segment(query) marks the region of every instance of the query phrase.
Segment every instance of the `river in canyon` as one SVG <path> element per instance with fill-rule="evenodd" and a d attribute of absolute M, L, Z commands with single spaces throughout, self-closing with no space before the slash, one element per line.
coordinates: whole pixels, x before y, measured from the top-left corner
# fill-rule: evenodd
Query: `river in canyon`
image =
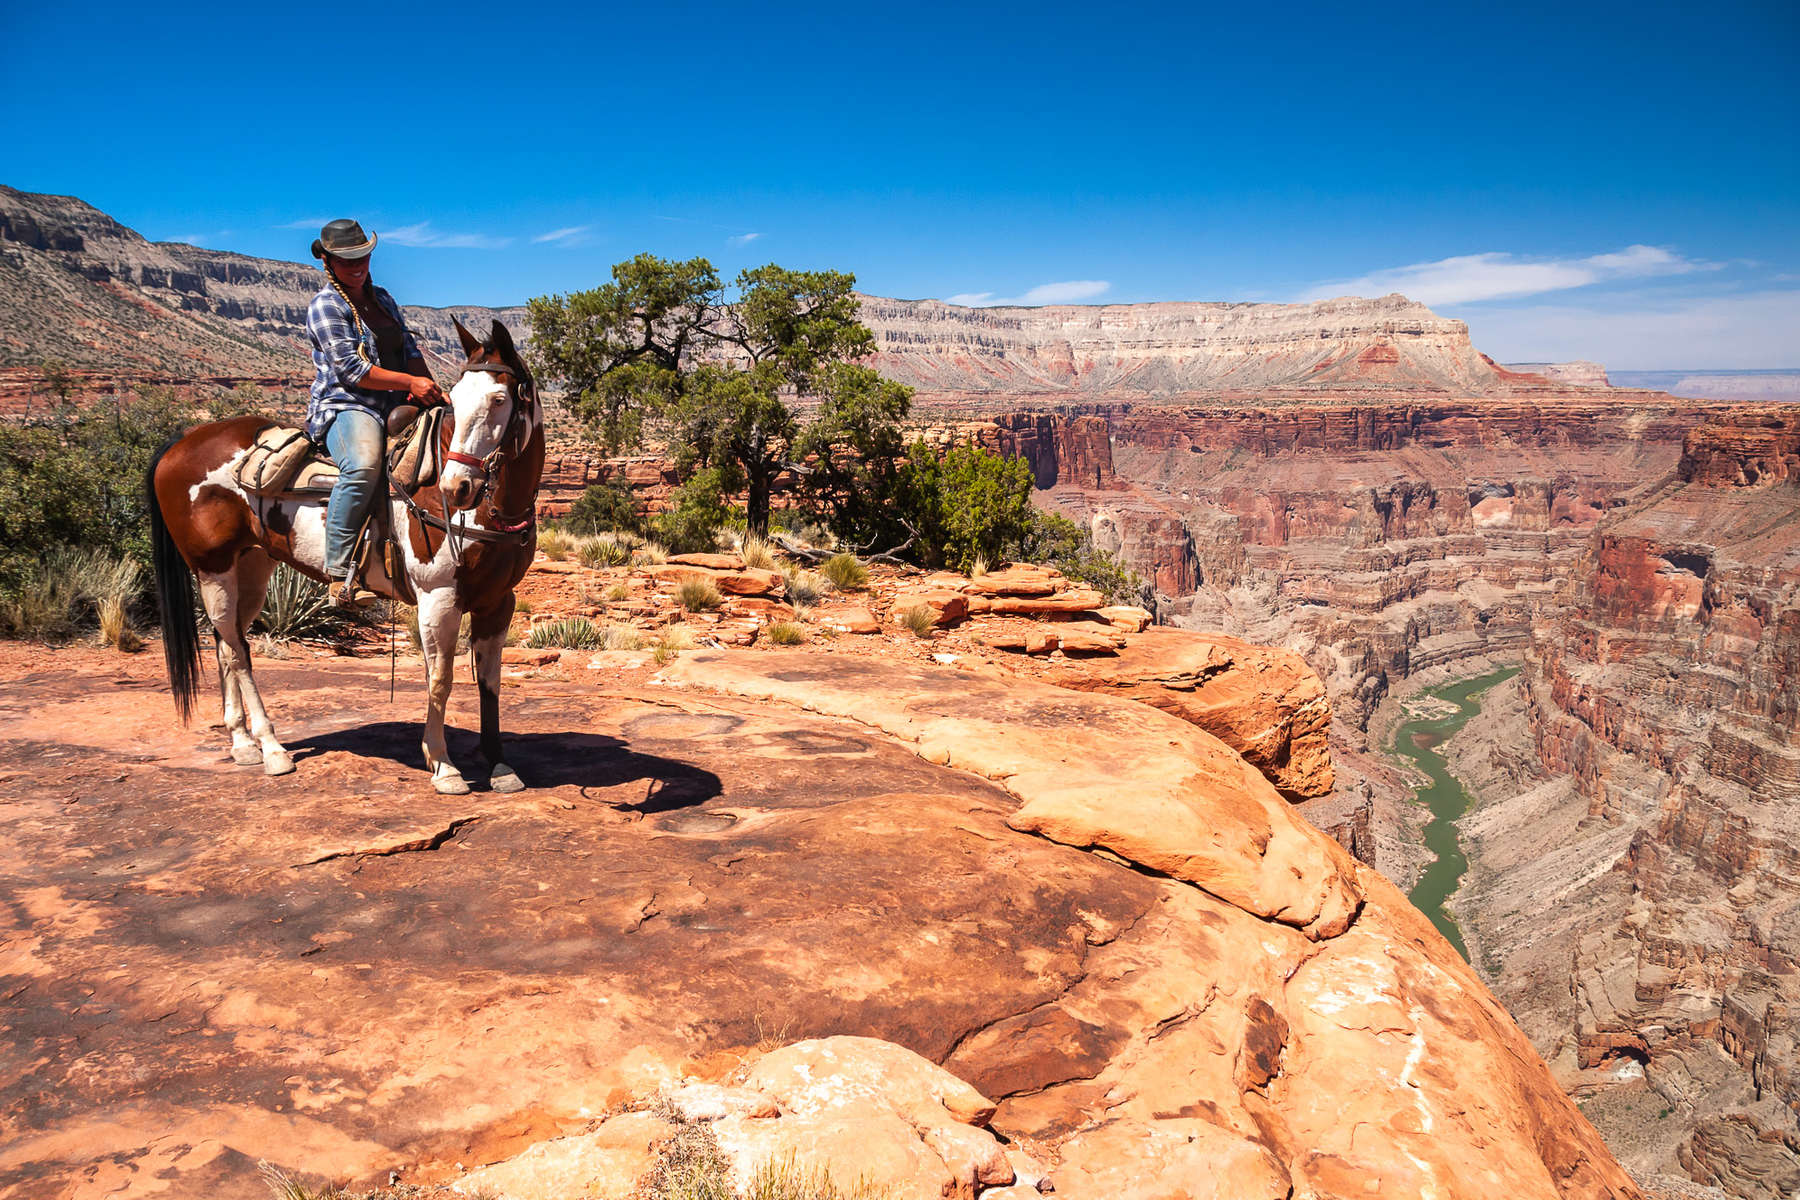
<path fill-rule="evenodd" d="M 1407 702 L 1410 718 L 1396 732 L 1393 753 L 1429 778 L 1427 786 L 1416 789 L 1416 797 L 1433 815 L 1425 831 L 1426 846 L 1436 855 L 1408 896 L 1411 902 L 1428 917 L 1464 958 L 1469 956 L 1459 925 L 1443 906 L 1457 889 L 1467 866 L 1455 822 L 1468 812 L 1469 797 L 1461 782 L 1452 774 L 1440 748 L 1481 710 L 1480 698 L 1487 690 L 1519 673 L 1516 667 L 1434 688 Z"/>

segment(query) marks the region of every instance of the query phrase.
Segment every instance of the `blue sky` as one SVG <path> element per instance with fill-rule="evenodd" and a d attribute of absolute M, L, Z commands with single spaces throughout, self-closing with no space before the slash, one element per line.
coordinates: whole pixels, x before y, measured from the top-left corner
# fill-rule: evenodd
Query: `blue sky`
<path fill-rule="evenodd" d="M 352 214 L 383 236 L 375 274 L 405 302 L 501 304 L 592 285 L 630 254 L 706 255 L 726 273 L 764 262 L 851 270 L 871 293 L 994 301 L 1288 300 L 1400 290 L 1470 323 L 1477 344 L 1503 360 L 1593 357 L 1620 368 L 1800 367 L 1800 7 L 1789 1 L 1711 5 L 1245 5 L 906 5 L 170 6 L 4 7 L 6 151 L 0 183 L 79 196 L 149 236 L 302 261 L 320 219 Z"/>

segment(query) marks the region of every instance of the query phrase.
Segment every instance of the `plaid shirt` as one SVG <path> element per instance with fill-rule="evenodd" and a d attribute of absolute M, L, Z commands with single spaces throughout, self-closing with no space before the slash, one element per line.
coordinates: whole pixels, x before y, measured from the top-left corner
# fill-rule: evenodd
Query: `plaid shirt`
<path fill-rule="evenodd" d="M 367 409 L 383 417 L 406 393 L 366 390 L 357 386 L 378 360 L 374 332 L 358 323 L 348 302 L 329 284 L 310 301 L 306 317 L 315 368 L 306 428 L 313 441 L 322 443 L 326 430 L 337 413 L 351 407 Z M 398 305 L 385 289 L 374 287 L 375 298 L 401 327 L 407 360 L 423 357 L 413 335 L 407 328 Z"/>

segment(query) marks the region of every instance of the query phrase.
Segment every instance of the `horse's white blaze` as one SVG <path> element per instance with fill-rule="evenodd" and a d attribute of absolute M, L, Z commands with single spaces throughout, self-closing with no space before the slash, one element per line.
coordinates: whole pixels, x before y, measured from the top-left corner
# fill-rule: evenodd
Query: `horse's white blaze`
<path fill-rule="evenodd" d="M 454 418 L 451 451 L 484 460 L 499 447 L 510 416 L 509 388 L 497 377 L 477 369 L 463 376 L 449 392 Z M 474 471 L 462 463 L 450 462 L 441 471 L 440 487 L 446 491 L 465 478 L 474 478 Z"/>
<path fill-rule="evenodd" d="M 250 450 L 246 447 L 233 453 L 225 462 L 209 471 L 202 479 L 190 488 L 189 503 L 198 502 L 203 488 L 214 487 L 229 492 L 248 502 L 247 494 L 239 487 L 236 477 L 236 469 Z"/>

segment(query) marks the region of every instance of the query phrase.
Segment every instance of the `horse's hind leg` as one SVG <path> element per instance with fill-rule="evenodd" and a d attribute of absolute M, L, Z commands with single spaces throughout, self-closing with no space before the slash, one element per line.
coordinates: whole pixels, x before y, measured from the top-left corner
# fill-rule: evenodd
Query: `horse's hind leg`
<path fill-rule="evenodd" d="M 242 709 L 238 718 L 258 746 L 266 775 L 282 775 L 295 770 L 291 758 L 277 739 L 253 677 L 246 631 L 260 610 L 272 564 L 265 552 L 251 551 L 224 573 L 199 573 L 201 600 L 213 625 L 228 723 L 232 722 L 233 698 Z M 238 759 L 238 725 L 233 725 L 234 759 Z"/>
<path fill-rule="evenodd" d="M 485 613 L 477 614 L 472 622 L 471 635 L 480 705 L 481 733 L 481 751 L 490 768 L 489 783 L 496 792 L 516 792 L 525 786 L 514 770 L 503 761 L 499 714 L 499 686 L 503 648 L 515 606 L 514 598 L 509 592 L 502 605 Z"/>
<path fill-rule="evenodd" d="M 262 748 L 249 732 L 235 672 L 228 668 L 224 639 L 215 638 L 215 649 L 224 718 L 232 743 L 231 753 L 233 761 L 241 765 L 257 765 L 263 762 Z"/>

